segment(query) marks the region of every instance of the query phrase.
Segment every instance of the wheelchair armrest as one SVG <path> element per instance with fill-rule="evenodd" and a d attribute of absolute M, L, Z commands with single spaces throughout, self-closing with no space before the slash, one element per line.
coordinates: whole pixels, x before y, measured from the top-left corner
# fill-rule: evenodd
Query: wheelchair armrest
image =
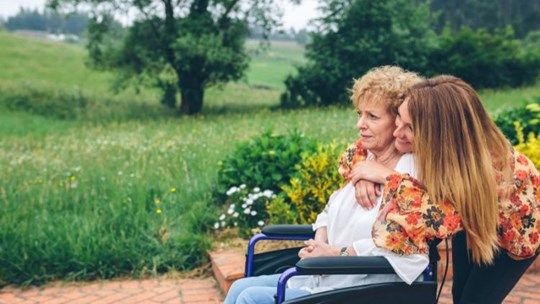
<path fill-rule="evenodd" d="M 288 236 L 311 236 L 313 237 L 315 233 L 311 225 L 291 225 L 282 224 L 278 225 L 272 225 L 266 226 L 262 229 L 262 233 L 268 236 L 278 236 L 286 238 Z"/>
<path fill-rule="evenodd" d="M 285 296 L 286 283 L 292 276 L 302 275 L 340 274 L 342 275 L 353 274 L 394 274 L 395 271 L 388 261 L 383 256 L 355 256 L 349 257 L 334 256 L 330 257 L 317 257 L 300 260 L 295 267 L 289 269 L 282 274 L 278 281 L 276 303 L 284 302 Z"/>
<path fill-rule="evenodd" d="M 309 258 L 301 260 L 296 264 L 296 269 L 299 275 L 332 274 L 394 274 L 395 271 L 387 259 L 381 256 L 372 256 L 368 257 L 364 256 L 353 256 L 349 257 L 333 256 L 331 257 L 321 257 Z"/>

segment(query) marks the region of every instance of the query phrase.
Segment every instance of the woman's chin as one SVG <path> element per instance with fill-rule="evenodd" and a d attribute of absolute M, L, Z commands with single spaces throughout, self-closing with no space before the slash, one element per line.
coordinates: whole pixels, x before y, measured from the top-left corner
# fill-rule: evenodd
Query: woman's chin
<path fill-rule="evenodd" d="M 396 149 L 401 153 L 411 153 L 412 151 L 412 146 L 409 144 L 401 144 L 397 142 L 395 144 Z"/>

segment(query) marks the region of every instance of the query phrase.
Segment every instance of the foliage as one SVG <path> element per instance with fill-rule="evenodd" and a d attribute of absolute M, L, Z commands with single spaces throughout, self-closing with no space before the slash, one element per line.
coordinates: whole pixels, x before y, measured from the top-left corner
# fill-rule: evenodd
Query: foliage
<path fill-rule="evenodd" d="M 214 229 L 229 227 L 237 227 L 239 232 L 240 236 L 247 238 L 253 236 L 252 229 L 257 227 L 261 227 L 268 223 L 267 205 L 270 200 L 276 197 L 272 190 L 262 190 L 257 187 L 252 189 L 248 189 L 245 184 L 237 186 L 233 186 L 226 192 L 227 198 L 224 205 L 228 205 L 228 210 L 219 216 L 219 221 L 214 224 Z"/>
<path fill-rule="evenodd" d="M 514 124 L 519 123 L 519 129 L 525 134 L 533 133 L 540 134 L 540 98 L 537 98 L 535 103 L 524 104 L 520 106 L 509 108 L 501 112 L 495 117 L 494 121 L 499 128 L 514 146 L 519 143 L 519 134 Z"/>
<path fill-rule="evenodd" d="M 438 39 L 438 45 L 429 56 L 429 69 L 425 72 L 430 75 L 449 74 L 460 77 L 477 89 L 486 88 L 515 87 L 534 83 L 540 72 L 540 56 L 535 52 L 530 52 L 523 50 L 519 41 L 515 39 L 512 29 L 497 30 L 492 34 L 483 29 L 474 31 L 469 28 L 464 28 L 454 33 L 448 27 Z"/>
<path fill-rule="evenodd" d="M 282 188 L 291 204 L 298 215 L 298 223 L 303 224 L 313 223 L 316 219 L 317 215 L 324 209 L 332 193 L 339 188 L 343 184 L 344 180 L 338 172 L 338 165 L 339 155 L 343 150 L 338 148 L 333 144 L 329 145 L 319 145 L 315 154 L 303 154 L 301 163 L 295 166 L 297 173 L 295 177 L 291 178 L 290 183 Z"/>
<path fill-rule="evenodd" d="M 522 38 L 526 36 L 528 32 L 540 29 L 540 0 L 523 0 L 519 1 L 509 0 L 465 0 L 459 1 L 431 0 L 431 10 L 436 16 L 434 27 L 440 33 L 444 27 L 449 25 L 455 32 L 464 27 L 470 27 L 474 29 L 484 28 L 490 31 L 507 26 L 511 26 L 515 29 L 517 37 Z"/>
<path fill-rule="evenodd" d="M 300 162 L 302 153 L 314 150 L 314 141 L 306 138 L 297 130 L 293 130 L 287 136 L 274 134 L 272 129 L 267 129 L 259 136 L 254 137 L 248 142 L 243 142 L 237 145 L 234 152 L 228 156 L 220 163 L 218 171 L 218 182 L 216 192 L 217 200 L 222 202 L 224 198 L 223 194 L 231 187 L 244 184 L 249 190 L 258 187 L 264 189 L 268 189 L 276 193 L 281 192 L 280 185 L 288 183 L 293 173 L 295 172 L 294 165 Z"/>
<path fill-rule="evenodd" d="M 536 168 L 540 168 L 540 132 L 535 133 L 537 134 L 536 136 L 534 132 L 527 133 L 527 141 L 525 141 L 524 130 L 520 122 L 516 122 L 515 125 L 518 142 L 514 147 L 518 151 L 522 153 L 530 159 L 536 167 Z"/>
<path fill-rule="evenodd" d="M 298 215 L 292 204 L 286 200 L 286 196 L 283 192 L 268 203 L 267 207 L 267 211 L 269 218 L 268 224 L 298 224 Z"/>
<path fill-rule="evenodd" d="M 184 114 L 196 114 L 202 110 L 205 88 L 241 79 L 248 66 L 248 56 L 244 48 L 244 43 L 247 36 L 249 24 L 258 24 L 267 34 L 277 23 L 276 5 L 270 0 L 217 1 L 199 0 L 185 1 L 180 8 L 173 0 L 156 1 L 116 0 L 103 1 L 89 0 L 51 0 L 51 7 L 61 9 L 71 5 L 87 4 L 91 6 L 94 17 L 90 21 L 88 32 L 88 49 L 93 66 L 116 71 L 118 84 L 125 87 L 129 85 L 146 86 L 163 89 L 163 82 L 176 84 L 181 97 L 180 112 Z M 113 30 L 110 11 L 125 11 L 135 10 L 137 18 L 124 36 Z M 167 105 L 173 105 L 168 92 L 163 99 Z M 116 37 L 110 38 L 111 33 Z"/>
<path fill-rule="evenodd" d="M 307 64 L 298 68 L 298 76 L 288 76 L 285 83 L 287 88 L 280 101 L 283 107 L 296 107 L 310 105 L 326 105 L 336 103 L 349 104 L 347 88 L 352 84 L 352 80 L 362 75 L 371 68 L 387 64 L 399 65 L 407 69 L 422 71 L 427 63 L 427 56 L 432 45 L 429 23 L 429 11 L 426 2 L 416 3 L 406 0 L 377 1 L 361 0 L 356 1 L 340 0 L 332 0 L 324 3 L 322 7 L 323 15 L 320 22 L 318 31 L 312 35 L 312 42 L 306 46 Z"/>

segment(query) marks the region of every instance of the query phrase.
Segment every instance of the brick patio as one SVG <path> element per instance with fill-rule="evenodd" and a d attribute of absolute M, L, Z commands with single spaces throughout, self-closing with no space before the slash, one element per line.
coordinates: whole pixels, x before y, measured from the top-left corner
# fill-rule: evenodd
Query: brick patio
<path fill-rule="evenodd" d="M 25 290 L 6 288 L 0 290 L 0 304 L 35 303 L 75 303 L 79 304 L 90 303 L 104 304 L 113 303 L 165 303 L 188 304 L 208 304 L 221 303 L 223 299 L 223 294 L 219 288 L 227 288 L 231 284 L 221 280 L 236 278 L 240 276 L 238 272 L 243 270 L 243 252 L 237 248 L 236 250 L 221 250 L 210 254 L 214 262 L 213 271 L 219 271 L 223 273 L 214 275 L 220 282 L 211 277 L 173 279 L 167 278 L 161 278 L 133 281 L 109 281 L 85 283 L 74 283 L 49 285 L 44 288 L 33 288 Z M 526 274 L 503 303 L 516 304 L 527 304 L 540 303 L 540 272 L 536 270 Z M 451 281 L 447 281 L 444 288 L 440 303 L 445 304 L 451 304 Z M 538 266 L 540 261 L 536 261 Z"/>

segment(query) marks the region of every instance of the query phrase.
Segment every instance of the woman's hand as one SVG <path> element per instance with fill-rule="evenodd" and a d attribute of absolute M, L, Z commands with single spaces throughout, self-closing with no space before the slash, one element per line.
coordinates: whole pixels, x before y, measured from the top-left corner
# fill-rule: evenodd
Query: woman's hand
<path fill-rule="evenodd" d="M 377 197 L 381 195 L 380 185 L 370 181 L 366 180 L 359 180 L 355 185 L 355 194 L 356 200 L 359 205 L 365 209 L 372 209 L 376 204 Z"/>
<path fill-rule="evenodd" d="M 384 184 L 387 176 L 393 173 L 393 171 L 385 166 L 376 162 L 370 161 L 366 161 L 357 164 L 353 169 L 351 175 L 351 181 L 354 185 L 361 180 L 365 180 L 380 184 Z"/>
<path fill-rule="evenodd" d="M 301 259 L 314 257 L 325 256 L 338 256 L 341 248 L 331 246 L 324 242 L 320 241 L 313 240 L 309 240 L 304 242 L 306 246 L 300 250 L 298 255 Z"/>

